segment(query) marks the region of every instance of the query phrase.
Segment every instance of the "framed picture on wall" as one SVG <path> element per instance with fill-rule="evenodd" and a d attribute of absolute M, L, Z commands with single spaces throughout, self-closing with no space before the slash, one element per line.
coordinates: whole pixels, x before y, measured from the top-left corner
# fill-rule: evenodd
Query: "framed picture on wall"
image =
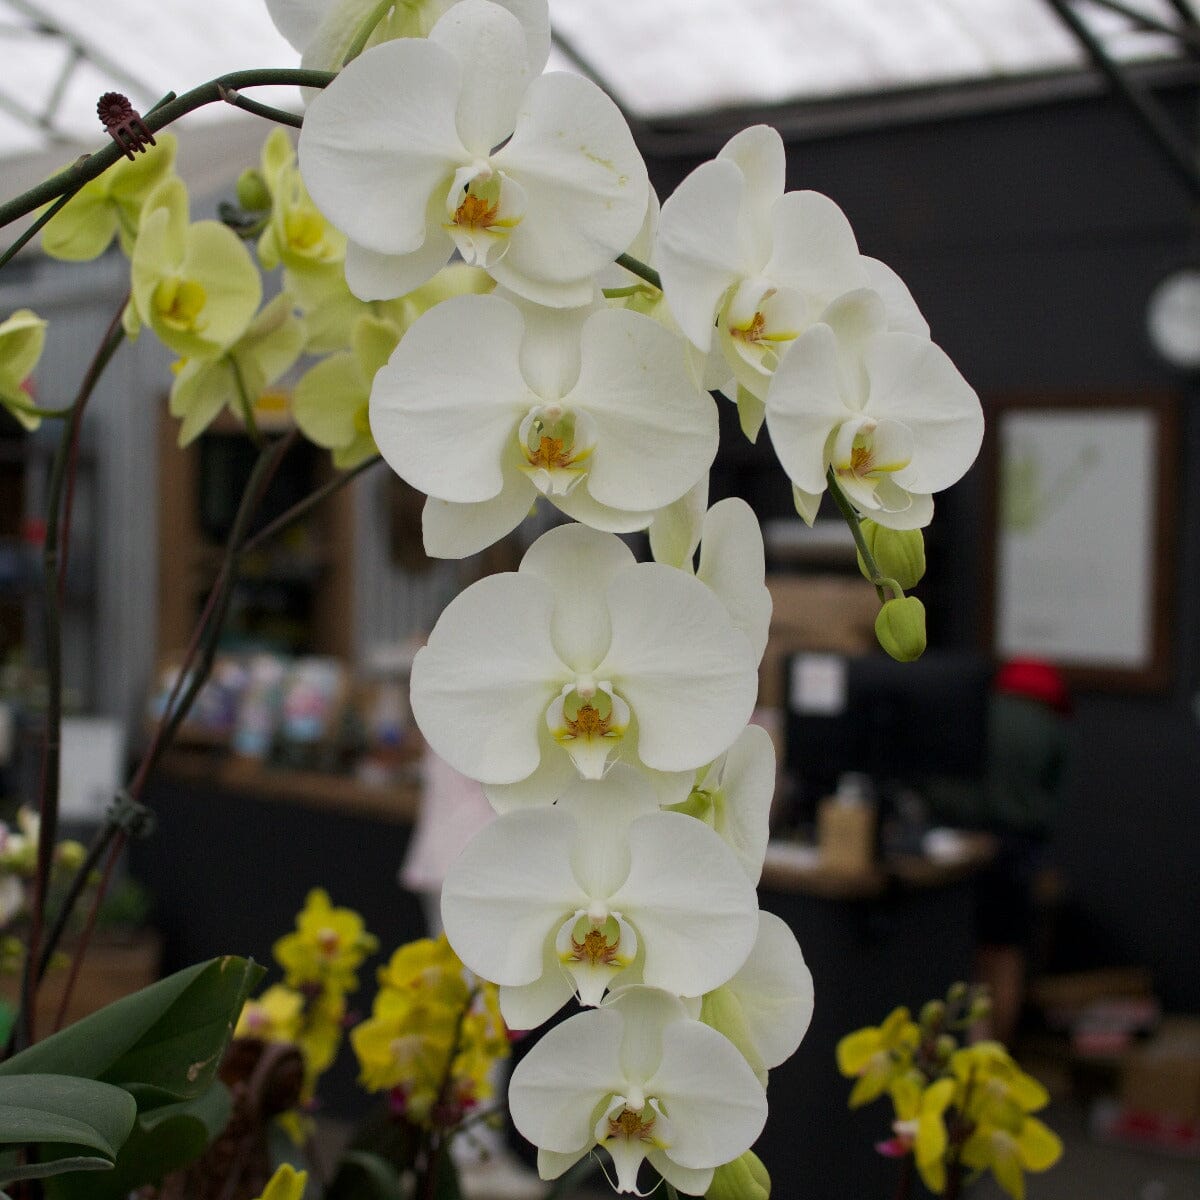
<path fill-rule="evenodd" d="M 1074 687 L 1157 691 L 1169 681 L 1170 612 L 1173 590 L 1169 536 L 1178 456 L 1177 419 L 1174 397 L 1134 392 L 1123 394 L 1000 397 L 989 404 L 990 527 L 993 536 L 985 594 L 990 602 L 989 637 L 997 659 L 1036 655 L 1061 666 Z"/>

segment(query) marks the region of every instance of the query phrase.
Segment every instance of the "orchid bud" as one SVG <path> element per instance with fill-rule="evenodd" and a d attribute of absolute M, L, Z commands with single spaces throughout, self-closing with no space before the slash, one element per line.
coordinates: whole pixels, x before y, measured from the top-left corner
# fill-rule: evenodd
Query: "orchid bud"
<path fill-rule="evenodd" d="M 767 1200 L 771 1192 L 771 1182 L 769 1174 L 760 1159 L 749 1149 L 738 1158 L 717 1168 L 714 1173 L 712 1182 L 705 1196 L 706 1200 Z"/>
<path fill-rule="evenodd" d="M 931 1000 L 924 1005 L 920 1014 L 920 1024 L 924 1027 L 932 1029 L 939 1028 L 944 1024 L 946 1013 L 946 1006 L 941 1000 Z"/>
<path fill-rule="evenodd" d="M 902 530 L 891 529 L 877 524 L 869 519 L 862 519 L 861 529 L 864 539 L 883 577 L 893 579 L 906 591 L 912 589 L 923 577 L 926 567 L 923 533 L 920 529 Z M 858 567 L 867 580 L 871 578 L 861 553 L 858 553 Z"/>
<path fill-rule="evenodd" d="M 261 173 L 257 169 L 245 169 L 238 178 L 236 186 L 236 194 L 239 205 L 244 209 L 251 212 L 265 211 L 272 207 L 271 194 Z"/>
<path fill-rule="evenodd" d="M 925 614 L 923 605 L 917 597 L 909 596 L 886 601 L 880 610 L 875 620 L 875 632 L 880 646 L 894 659 L 901 662 L 913 661 L 920 657 L 926 648 Z"/>

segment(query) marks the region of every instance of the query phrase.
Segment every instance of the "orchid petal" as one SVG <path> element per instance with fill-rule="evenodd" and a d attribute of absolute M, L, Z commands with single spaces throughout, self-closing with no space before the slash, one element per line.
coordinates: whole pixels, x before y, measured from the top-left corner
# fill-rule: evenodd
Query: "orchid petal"
<path fill-rule="evenodd" d="M 867 285 L 868 279 L 850 223 L 836 203 L 822 194 L 812 191 L 789 192 L 778 200 L 772 214 L 773 236 L 773 256 L 763 272 L 766 276 L 811 298 L 813 319 L 832 300 L 842 293 Z"/>
<path fill-rule="evenodd" d="M 606 902 L 618 890 L 628 877 L 630 869 L 630 827 L 638 818 L 658 811 L 657 797 L 637 771 L 628 766 L 614 766 L 603 780 L 577 782 L 560 797 L 556 808 L 571 814 L 577 821 L 577 836 L 570 852 L 575 879 L 589 898 Z"/>
<path fill-rule="evenodd" d="M 751 881 L 757 883 L 760 876 L 769 838 L 769 822 L 776 781 L 776 756 L 770 736 L 761 726 L 749 725 L 741 734 L 722 758 L 718 759 L 696 786 L 713 794 L 712 827 L 735 853 Z"/>
<path fill-rule="evenodd" d="M 723 295 L 738 279 L 752 273 L 739 252 L 735 238 L 746 180 L 736 163 L 719 159 L 701 165 L 690 174 L 662 206 L 655 260 L 661 275 L 665 300 L 686 338 L 705 353 L 711 346 L 714 320 Z"/>
<path fill-rule="evenodd" d="M 727 845 L 702 823 L 678 813 L 658 812 L 639 818 L 629 833 L 630 863 L 628 878 L 609 900 L 610 909 L 627 914 L 640 935 L 645 953 L 643 976 L 646 984 L 680 995 L 701 995 L 727 981 L 746 959 L 757 932 L 757 903 L 754 888 Z"/>
<path fill-rule="evenodd" d="M 518 782 L 511 784 L 484 784 L 484 794 L 494 809 L 501 814 L 523 808 L 546 806 L 554 803 L 579 776 L 573 762 L 553 736 L 543 719 L 538 724 L 538 741 L 541 759 L 534 772 Z"/>
<path fill-rule="evenodd" d="M 812 976 L 795 937 L 786 923 L 773 914 L 764 911 L 759 914 L 758 935 L 750 955 L 737 973 L 725 986 L 739 1001 L 748 1030 L 765 1067 L 774 1069 L 795 1052 L 809 1027 L 814 1009 L 814 993 Z"/>
<path fill-rule="evenodd" d="M 545 938 L 557 930 L 565 916 L 588 904 L 572 872 L 568 856 L 578 834 L 575 818 L 553 806 L 510 813 L 479 830 L 448 870 L 442 893 L 441 909 L 447 937 L 464 964 L 481 977 L 506 986 L 530 984 L 543 974 Z"/>
<path fill-rule="evenodd" d="M 730 498 L 713 506 L 705 516 L 697 577 L 715 593 L 727 610 L 736 628 L 746 635 L 758 663 L 765 651 L 772 609 L 771 595 L 765 585 L 765 554 L 760 526 L 752 510 L 742 499 Z"/>
<path fill-rule="evenodd" d="M 693 1169 L 714 1168 L 736 1158 L 753 1144 L 765 1124 L 767 1113 L 766 1094 L 741 1054 L 720 1034 L 699 1023 L 682 1021 L 666 1025 L 662 1037 L 662 1059 L 653 1078 L 647 1081 L 646 1091 L 659 1097 L 676 1133 L 668 1154 L 678 1165 Z"/>
<path fill-rule="evenodd" d="M 777 200 L 783 195 L 786 182 L 786 156 L 782 140 L 777 130 L 765 125 L 758 125 L 742 130 L 727 142 L 718 154 L 717 159 L 732 161 L 737 165 L 745 180 L 739 223 L 739 233 L 744 261 L 759 270 L 767 261 L 771 251 L 771 211 Z"/>
<path fill-rule="evenodd" d="M 522 560 L 519 573 L 544 581 L 554 592 L 554 609 L 550 631 L 554 646 L 562 661 L 580 674 L 593 672 L 610 646 L 611 632 L 606 595 L 609 582 L 636 564 L 633 554 L 617 537 L 576 525 L 565 525 L 548 531 L 531 546 Z"/>
<path fill-rule="evenodd" d="M 504 486 L 503 461 L 529 395 L 517 361 L 523 324 L 519 313 L 502 299 L 489 295 L 465 295 L 452 298 L 425 313 L 404 336 L 388 364 L 376 374 L 370 405 L 371 428 L 382 453 L 392 468 L 413 486 L 440 499 L 466 504 L 495 498 Z M 471 353 L 446 355 L 446 347 L 455 343 L 467 328 L 471 331 Z"/>
<path fill-rule="evenodd" d="M 503 484 L 499 493 L 490 499 L 474 503 L 459 503 L 428 497 L 423 510 L 422 527 L 424 547 L 427 554 L 436 558 L 461 559 L 477 553 L 492 545 L 518 527 L 528 515 L 538 493 L 530 482 L 513 464 L 513 455 L 502 464 Z"/>
<path fill-rule="evenodd" d="M 921 492 L 937 492 L 958 481 L 975 459 L 982 441 L 983 417 L 979 399 L 946 354 L 935 344 L 910 334 L 889 333 L 873 338 L 866 351 L 865 366 L 871 384 L 866 409 L 876 418 L 891 417 L 907 425 L 914 437 L 913 461 L 895 480 L 906 489 Z"/>
<path fill-rule="evenodd" d="M 663 1178 L 680 1192 L 690 1196 L 704 1196 L 711 1185 L 714 1172 L 712 1168 L 686 1168 L 675 1163 L 664 1150 L 649 1149 L 646 1154 L 647 1161 Z"/>
<path fill-rule="evenodd" d="M 544 582 L 529 575 L 507 573 L 482 579 L 455 598 L 441 615 L 425 647 L 414 656 L 410 698 L 417 723 L 429 744 L 461 773 L 485 783 L 509 784 L 530 776 L 542 758 L 538 732 L 548 703 L 570 677 L 555 653 L 549 636 L 554 597 Z"/>
<path fill-rule="evenodd" d="M 825 445 L 830 433 L 852 414 L 842 399 L 836 336 L 829 326 L 818 323 L 798 338 L 775 372 L 766 399 L 766 421 L 777 456 L 793 484 L 807 492 L 816 494 L 824 491 L 826 466 Z"/>
<path fill-rule="evenodd" d="M 888 316 L 888 330 L 911 333 L 924 338 L 929 338 L 929 327 L 906 284 L 894 270 L 879 260 L 863 255 L 861 262 L 867 274 L 869 287 L 881 295 L 885 303 Z"/>
<path fill-rule="evenodd" d="M 590 1146 L 576 1152 L 570 1153 L 559 1153 L 539 1148 L 537 1156 L 537 1167 L 539 1178 L 546 1182 L 557 1179 L 578 1162 L 587 1154 Z"/>
<path fill-rule="evenodd" d="M 454 250 L 452 239 L 439 225 L 431 225 L 424 243 L 410 253 L 392 254 L 369 249 L 352 240 L 347 240 L 344 268 L 347 285 L 356 297 L 363 301 L 388 300 L 405 295 L 428 280 L 448 262 Z"/>
<path fill-rule="evenodd" d="M 593 82 L 567 73 L 551 73 L 535 79 L 527 91 L 511 140 L 492 157 L 496 168 L 511 174 L 526 192 L 526 216 L 512 233 L 509 249 L 493 273 L 499 282 L 536 301 L 546 303 L 538 293 L 538 284 L 578 286 L 583 280 L 588 294 L 572 303 L 588 303 L 592 294 L 591 276 L 625 250 L 637 233 L 645 213 L 649 187 L 645 167 L 624 119 L 615 105 Z"/>
<path fill-rule="evenodd" d="M 689 571 L 694 570 L 694 554 L 699 545 L 708 498 L 709 477 L 706 473 L 692 488 L 679 499 L 659 510 L 649 528 L 649 537 L 651 552 L 655 561 Z"/>
<path fill-rule="evenodd" d="M 592 497 L 585 481 L 583 485 L 575 488 L 565 495 L 556 495 L 549 498 L 558 509 L 573 520 L 597 530 L 618 534 L 630 533 L 646 529 L 655 517 L 652 511 L 628 511 L 601 504 Z"/>
<path fill-rule="evenodd" d="M 299 140 L 298 156 L 307 191 L 326 217 L 355 242 L 368 249 L 390 254 L 405 254 L 418 250 L 426 240 L 428 204 L 431 194 L 443 195 L 456 167 L 471 157 L 460 142 L 454 118 L 463 72 L 460 62 L 445 48 L 426 40 L 400 39 L 367 50 L 343 69 L 335 81 L 310 102 Z"/>
<path fill-rule="evenodd" d="M 608 506 L 647 511 L 658 508 L 681 496 L 706 472 L 717 452 L 718 417 L 714 401 L 689 380 L 682 341 L 653 320 L 628 310 L 610 309 L 595 313 L 583 327 L 579 381 L 567 401 L 587 412 L 595 423 L 598 437 L 586 483 L 591 497 Z"/>
<path fill-rule="evenodd" d="M 665 772 L 697 768 L 728 747 L 748 720 L 757 692 L 757 673 L 753 653 L 744 635 L 733 628 L 726 610 L 707 587 L 682 572 L 660 564 L 640 564 L 616 575 L 608 585 L 607 595 L 613 639 L 597 676 L 610 679 L 635 712 L 638 723 L 638 754 L 646 765 Z"/>
<path fill-rule="evenodd" d="M 443 15 L 429 34 L 429 41 L 447 49 L 464 66 L 455 122 L 463 145 L 474 157 L 485 158 L 513 132 L 519 106 L 531 79 L 526 38 L 520 22 L 504 8 L 487 0 L 460 0 Z"/>
<path fill-rule="evenodd" d="M 548 1031 L 514 1070 L 509 1088 L 510 1115 L 520 1134 L 543 1150 L 558 1154 L 582 1153 L 593 1144 L 593 1112 L 607 1097 L 619 1093 L 624 1083 L 618 1064 L 624 1023 L 619 1013 L 601 1007 L 573 1017 Z"/>

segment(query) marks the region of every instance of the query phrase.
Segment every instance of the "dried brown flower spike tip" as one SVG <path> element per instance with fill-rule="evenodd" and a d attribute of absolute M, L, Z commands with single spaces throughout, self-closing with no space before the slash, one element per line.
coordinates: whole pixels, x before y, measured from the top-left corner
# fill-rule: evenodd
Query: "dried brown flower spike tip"
<path fill-rule="evenodd" d="M 153 136 L 144 124 L 140 114 L 133 108 L 129 99 L 120 93 L 110 92 L 101 96 L 97 105 L 97 114 L 109 134 L 129 160 L 134 160 L 137 154 L 156 144 Z"/>

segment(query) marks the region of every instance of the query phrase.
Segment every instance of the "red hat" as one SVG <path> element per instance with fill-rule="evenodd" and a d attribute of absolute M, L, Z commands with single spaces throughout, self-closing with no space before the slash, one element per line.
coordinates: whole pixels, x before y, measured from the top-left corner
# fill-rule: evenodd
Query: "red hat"
<path fill-rule="evenodd" d="M 1071 709 L 1070 698 L 1065 681 L 1060 671 L 1050 663 L 1035 658 L 1015 658 L 1004 664 L 996 675 L 994 686 L 997 693 L 1018 695 L 1041 702 L 1059 712 L 1066 713 Z"/>

